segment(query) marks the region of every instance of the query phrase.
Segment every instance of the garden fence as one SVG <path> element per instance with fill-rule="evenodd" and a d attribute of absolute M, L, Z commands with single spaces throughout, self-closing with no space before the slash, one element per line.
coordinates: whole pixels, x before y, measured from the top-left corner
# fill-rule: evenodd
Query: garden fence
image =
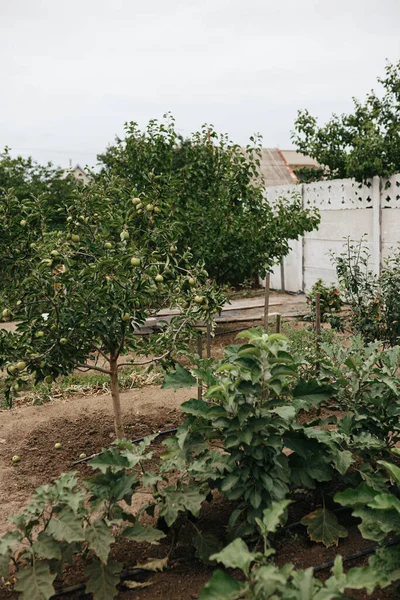
<path fill-rule="evenodd" d="M 291 250 L 281 266 L 276 267 L 271 275 L 271 288 L 295 292 L 307 291 L 319 277 L 328 282 L 336 282 L 335 269 L 330 257 L 330 251 L 337 253 L 343 251 L 345 239 L 349 236 L 354 240 L 360 240 L 364 235 L 371 254 L 371 269 L 375 272 L 379 273 L 385 258 L 389 256 L 393 247 L 400 243 L 400 173 L 387 179 L 376 177 L 362 184 L 351 179 L 347 179 L 269 187 L 265 190 L 268 201 L 273 201 L 281 196 L 288 198 L 300 193 L 304 207 L 316 206 L 321 213 L 321 222 L 318 229 L 291 243 Z"/>

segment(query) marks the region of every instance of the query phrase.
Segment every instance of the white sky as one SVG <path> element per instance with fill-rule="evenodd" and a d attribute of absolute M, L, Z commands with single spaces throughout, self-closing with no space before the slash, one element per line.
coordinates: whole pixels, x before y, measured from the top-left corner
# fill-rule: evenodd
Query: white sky
<path fill-rule="evenodd" d="M 66 167 L 70 157 L 74 163 L 94 164 L 96 157 L 123 129 L 124 122 L 133 120 L 144 126 L 150 118 L 159 118 L 168 110 L 172 111 L 183 136 L 197 129 L 205 122 L 214 124 L 218 131 L 228 133 L 235 142 L 244 144 L 252 133 L 261 132 L 266 147 L 291 148 L 290 133 L 298 109 L 307 108 L 324 122 L 332 112 L 341 113 L 352 109 L 352 95 L 362 99 L 372 87 L 378 88 L 376 77 L 384 74 L 385 58 L 395 63 L 400 57 L 400 0 L 141 0 L 0 0 L 0 149 L 7 145 L 23 156 L 31 155 L 40 162 L 49 160 Z"/>

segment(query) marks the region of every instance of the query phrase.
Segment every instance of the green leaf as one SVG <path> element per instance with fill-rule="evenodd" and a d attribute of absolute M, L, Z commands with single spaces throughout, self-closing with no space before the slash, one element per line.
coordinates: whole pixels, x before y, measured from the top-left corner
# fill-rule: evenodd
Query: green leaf
<path fill-rule="evenodd" d="M 97 560 L 85 568 L 85 573 L 89 578 L 86 584 L 86 593 L 93 593 L 93 600 L 111 600 L 117 596 L 117 586 L 120 580 L 119 576 L 117 575 L 121 570 L 121 566 L 118 562 L 110 561 L 107 565 Z"/>
<path fill-rule="evenodd" d="M 393 480 L 394 480 L 399 487 L 400 485 L 400 468 L 393 464 L 385 461 L 378 461 L 378 465 L 379 464 L 383 465 L 386 468 L 390 475 L 392 479 Z"/>
<path fill-rule="evenodd" d="M 191 399 L 181 404 L 181 408 L 184 413 L 206 418 L 208 415 L 210 409 L 210 405 L 202 400 L 198 399 Z M 222 409 L 223 415 L 226 412 Z"/>
<path fill-rule="evenodd" d="M 188 370 L 183 367 L 177 362 L 175 365 L 175 372 L 165 374 L 165 380 L 162 386 L 161 385 L 162 389 L 166 389 L 171 388 L 175 389 L 188 387 L 192 387 L 197 384 L 197 380 Z"/>
<path fill-rule="evenodd" d="M 109 553 L 111 545 L 115 540 L 111 533 L 109 528 L 103 519 L 98 519 L 88 526 L 85 531 L 85 537 L 90 549 L 92 549 L 103 563 L 106 563 Z"/>
<path fill-rule="evenodd" d="M 242 592 L 245 586 L 227 574 L 220 570 L 216 570 L 213 574 L 211 578 L 202 589 L 198 597 L 198 600 L 234 600 L 242 596 Z"/>
<path fill-rule="evenodd" d="M 82 528 L 81 518 L 77 517 L 69 508 L 65 508 L 58 514 L 57 518 L 53 517 L 51 518 L 47 528 L 47 533 L 57 540 L 60 541 L 64 540 L 69 543 L 76 541 L 83 541 L 85 538 L 84 532 Z"/>
<path fill-rule="evenodd" d="M 99 469 L 102 473 L 106 473 L 108 468 L 114 473 L 121 470 L 126 469 L 130 466 L 127 458 L 121 455 L 120 451 L 116 447 L 101 451 L 103 452 L 98 456 L 89 461 L 89 466 L 94 469 Z"/>
<path fill-rule="evenodd" d="M 279 502 L 275 502 L 268 508 L 264 509 L 263 514 L 262 520 L 256 519 L 258 525 L 260 530 L 261 535 L 265 536 L 276 531 L 277 528 L 283 524 L 287 517 L 287 507 L 291 504 L 291 500 L 283 500 Z"/>
<path fill-rule="evenodd" d="M 210 561 L 210 556 L 220 551 L 223 545 L 221 541 L 216 536 L 209 532 L 205 532 L 197 531 L 197 532 L 193 539 L 193 544 L 196 550 L 195 555 L 206 564 L 212 563 L 214 561 Z"/>
<path fill-rule="evenodd" d="M 210 556 L 210 559 L 214 561 L 220 562 L 227 568 L 238 568 L 247 576 L 248 576 L 250 565 L 255 559 L 257 555 L 250 552 L 245 542 L 241 538 L 237 538 L 218 553 Z"/>
<path fill-rule="evenodd" d="M 163 502 L 160 507 L 159 515 L 164 517 L 168 526 L 171 526 L 177 518 L 179 513 L 187 511 L 191 512 L 193 516 L 197 517 L 208 492 L 201 492 L 197 486 L 183 485 L 178 485 L 177 487 L 169 486 L 159 491 L 163 498 Z"/>
<path fill-rule="evenodd" d="M 45 531 L 41 531 L 38 536 L 37 540 L 33 543 L 32 548 L 33 551 L 38 557 L 43 558 L 50 560 L 55 559 L 60 560 L 62 555 L 59 542 L 51 536 Z"/>
<path fill-rule="evenodd" d="M 345 474 L 350 466 L 354 461 L 353 455 L 350 451 L 346 450 L 344 451 L 338 451 L 333 454 L 333 462 L 337 470 L 341 475 Z"/>
<path fill-rule="evenodd" d="M 337 493 L 334 497 L 334 501 L 340 504 L 345 507 L 349 507 L 364 506 L 373 500 L 378 493 L 373 489 L 368 486 L 364 481 L 356 489 L 350 488 L 347 489 L 342 492 Z"/>
<path fill-rule="evenodd" d="M 307 527 L 307 531 L 310 539 L 317 542 L 322 542 L 327 547 L 338 544 L 339 538 L 347 537 L 348 531 L 342 526 L 338 522 L 336 515 L 327 509 L 320 508 L 305 516 L 300 522 Z"/>
<path fill-rule="evenodd" d="M 138 522 L 135 525 L 126 527 L 124 531 L 123 530 L 123 535 L 129 539 L 133 540 L 137 542 L 147 542 L 151 544 L 158 544 L 158 540 L 165 538 L 166 536 L 163 532 L 158 530 L 147 524 L 143 525 Z"/>
<path fill-rule="evenodd" d="M 53 582 L 57 574 L 50 572 L 49 566 L 45 563 L 37 561 L 34 561 L 33 565 L 26 566 L 15 574 L 17 580 L 14 586 L 14 590 L 21 593 L 20 600 L 49 600 L 54 594 Z"/>

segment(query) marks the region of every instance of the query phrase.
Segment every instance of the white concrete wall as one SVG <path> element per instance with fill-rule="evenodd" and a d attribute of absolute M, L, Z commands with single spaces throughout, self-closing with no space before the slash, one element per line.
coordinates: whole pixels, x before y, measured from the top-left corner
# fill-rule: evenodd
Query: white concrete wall
<path fill-rule="evenodd" d="M 312 184 L 298 184 L 267 188 L 266 193 L 268 201 L 273 202 L 279 197 L 291 198 L 293 194 L 301 194 L 303 207 L 314 206 L 320 210 L 321 220 L 318 230 L 308 233 L 301 240 L 291 242 L 291 251 L 284 261 L 284 289 L 295 292 L 308 290 L 319 277 L 330 283 L 335 281 L 335 269 L 330 258 L 330 252 L 339 253 L 343 251 L 345 240 L 348 236 L 358 242 L 363 236 L 371 252 L 371 268 L 377 273 L 384 259 L 390 256 L 391 249 L 400 243 L 400 173 L 388 179 L 381 179 L 375 177 L 364 185 L 350 179 L 319 182 Z M 281 269 L 278 264 L 271 275 L 271 288 L 282 289 Z"/>

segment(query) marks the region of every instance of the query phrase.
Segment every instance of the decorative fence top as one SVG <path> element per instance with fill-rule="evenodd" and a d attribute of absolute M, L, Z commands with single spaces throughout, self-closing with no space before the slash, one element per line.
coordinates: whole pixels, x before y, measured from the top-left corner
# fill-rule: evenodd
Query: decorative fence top
<path fill-rule="evenodd" d="M 274 202 L 279 196 L 289 198 L 296 194 L 302 194 L 303 198 L 304 206 L 315 206 L 323 210 L 363 209 L 372 208 L 373 201 L 372 192 L 372 179 L 362 184 L 352 179 L 336 179 L 338 180 L 323 181 L 319 182 L 268 187 L 265 193 L 269 201 Z M 396 174 L 390 178 L 380 178 L 380 199 L 382 208 L 400 208 L 400 174 Z"/>

